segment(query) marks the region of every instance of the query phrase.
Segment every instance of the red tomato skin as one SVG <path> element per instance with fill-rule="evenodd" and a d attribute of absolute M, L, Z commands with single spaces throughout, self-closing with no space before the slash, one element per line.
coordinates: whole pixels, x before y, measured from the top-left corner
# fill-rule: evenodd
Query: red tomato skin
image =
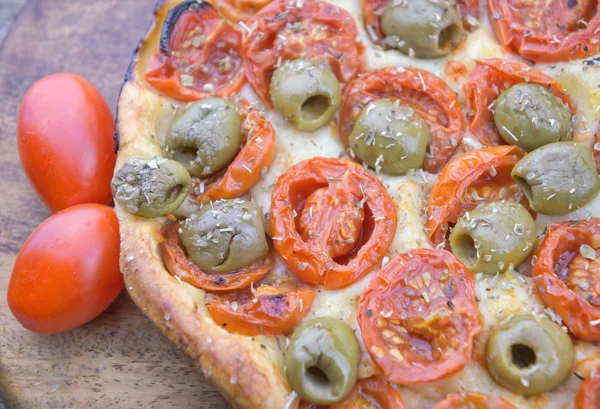
<path fill-rule="evenodd" d="M 92 203 L 109 204 L 112 200 L 110 185 L 116 159 L 114 140 L 115 124 L 111 110 L 98 90 L 87 80 L 75 74 L 57 73 L 42 78 L 32 85 L 23 98 L 18 115 L 18 149 L 22 165 L 29 180 L 39 197 L 54 212 L 81 203 Z"/>
<path fill-rule="evenodd" d="M 81 204 L 56 213 L 39 225 L 25 242 L 16 260 L 8 287 L 7 298 L 10 311 L 24 327 L 34 332 L 44 334 L 52 334 L 72 329 L 89 321 L 101 314 L 114 300 L 123 288 L 123 276 L 120 271 L 119 264 L 120 237 L 117 218 L 112 208 L 98 204 Z"/>

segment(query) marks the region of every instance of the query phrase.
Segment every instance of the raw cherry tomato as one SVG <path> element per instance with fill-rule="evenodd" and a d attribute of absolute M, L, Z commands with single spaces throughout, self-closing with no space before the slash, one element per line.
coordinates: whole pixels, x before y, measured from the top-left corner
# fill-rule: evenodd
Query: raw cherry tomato
<path fill-rule="evenodd" d="M 230 21 L 234 23 L 247 20 L 272 1 L 270 0 L 215 0 L 216 6 L 220 13 L 221 13 Z"/>
<path fill-rule="evenodd" d="M 72 329 L 89 321 L 101 314 L 112 302 L 123 288 L 123 278 L 119 268 L 119 250 L 120 246 L 119 229 L 117 218 L 112 208 L 97 204 L 81 204 L 61 211 L 53 215 L 38 226 L 25 242 L 16 260 L 7 293 L 8 304 L 15 317 L 25 328 L 38 333 L 51 334 Z"/>
<path fill-rule="evenodd" d="M 228 96 L 240 89 L 246 80 L 242 66 L 240 48 L 242 37 L 238 28 L 223 20 L 209 3 L 187 0 L 170 10 L 163 26 L 159 50 L 152 58 L 144 77 L 147 82 L 160 92 L 171 98 L 183 101 L 193 101 L 213 95 Z"/>
<path fill-rule="evenodd" d="M 498 200 L 509 200 L 519 202 L 528 208 L 528 203 L 525 195 L 511 176 L 512 167 L 525 155 L 522 150 L 514 146 L 498 146 L 471 151 L 461 155 L 446 165 L 440 174 L 431 191 L 427 205 L 427 220 L 425 225 L 430 242 L 435 246 L 446 242 L 449 230 L 465 212 L 472 210 L 483 202 L 488 202 Z"/>
<path fill-rule="evenodd" d="M 311 289 L 301 288 L 290 290 L 266 285 L 262 285 L 255 290 L 253 295 L 251 291 L 240 292 L 217 298 L 207 304 L 207 309 L 216 323 L 230 332 L 251 336 L 256 335 L 273 335 L 285 333 L 292 329 L 296 324 L 306 316 L 310 310 L 315 294 Z"/>
<path fill-rule="evenodd" d="M 584 382 L 576 396 L 576 401 L 575 405 L 576 409 L 596 409 L 600 407 L 600 378 L 596 379 L 590 379 Z"/>
<path fill-rule="evenodd" d="M 83 78 L 74 74 L 60 73 L 47 76 L 34 83 L 24 96 L 20 107 L 18 121 L 18 148 L 22 165 L 29 180 L 44 203 L 54 212 L 81 203 L 92 203 L 109 204 L 112 200 L 110 185 L 116 159 L 114 140 L 115 124 L 111 111 L 100 93 L 93 85 Z"/>
<path fill-rule="evenodd" d="M 565 61 L 582 58 L 596 54 L 600 51 L 600 4 L 597 0 L 569 1 L 564 0 L 534 1 L 510 0 L 488 0 L 489 15 L 492 27 L 500 43 L 505 47 L 513 50 L 523 57 L 537 62 L 541 61 L 548 62 Z"/>
<path fill-rule="evenodd" d="M 532 272 L 538 292 L 546 305 L 553 309 L 562 319 L 564 323 L 575 336 L 583 340 L 600 342 L 600 306 L 600 217 L 582 221 L 553 223 L 548 227 L 546 235 L 536 255 L 537 261 L 533 267 Z"/>
<path fill-rule="evenodd" d="M 464 89 L 470 111 L 474 115 L 470 116 L 470 129 L 479 141 L 485 146 L 498 145 L 504 145 L 505 143 L 498 133 L 494 121 L 492 107 L 500 93 L 516 84 L 525 82 L 537 84 L 548 88 L 570 108 L 572 116 L 574 115 L 576 108 L 564 89 L 559 85 L 557 81 L 538 70 L 516 60 L 494 59 L 477 60 L 474 68 L 470 74 Z"/>
<path fill-rule="evenodd" d="M 160 244 L 163 260 L 169 272 L 174 276 L 189 284 L 207 291 L 217 292 L 244 289 L 249 288 L 253 283 L 257 283 L 261 279 L 271 270 L 275 263 L 275 254 L 273 250 L 265 259 L 244 268 L 238 271 L 222 274 L 208 274 L 203 271 L 188 259 L 180 243 L 177 231 L 179 227 L 178 223 L 166 224 L 162 231 L 163 238 Z"/>
<path fill-rule="evenodd" d="M 389 382 L 380 377 L 376 376 L 358 381 L 348 396 L 342 401 L 333 405 L 325 406 L 314 404 L 310 404 L 303 402 L 300 405 L 299 409 L 405 409 L 399 391 Z"/>
<path fill-rule="evenodd" d="M 380 19 L 382 11 L 393 1 L 391 0 L 361 0 L 361 7 L 363 11 L 365 24 L 368 32 L 372 33 L 370 36 L 371 41 L 385 48 L 389 47 L 382 41 L 385 37 L 381 29 Z M 480 14 L 478 2 L 477 0 L 458 0 L 457 5 L 460 15 L 463 21 L 463 25 L 465 29 L 471 29 L 476 28 L 469 22 L 472 18 L 479 19 Z"/>
<path fill-rule="evenodd" d="M 512 404 L 501 398 L 494 395 L 488 395 L 476 392 L 470 392 L 462 394 L 454 394 L 447 397 L 443 400 L 437 403 L 432 409 L 517 409 Z"/>
<path fill-rule="evenodd" d="M 322 284 L 327 290 L 344 287 L 354 282 L 369 272 L 383 257 L 393 238 L 396 225 L 396 213 L 394 203 L 380 180 L 370 174 L 361 166 L 349 160 L 316 157 L 297 164 L 286 171 L 278 180 L 272 192 L 271 217 L 271 226 L 275 248 L 289 269 L 304 282 L 315 285 Z"/>
<path fill-rule="evenodd" d="M 465 123 L 462 111 L 456 95 L 444 81 L 425 70 L 396 67 L 392 67 L 370 72 L 351 82 L 345 90 L 340 111 L 340 138 L 344 145 L 348 146 L 348 137 L 352 132 L 356 121 L 369 102 L 381 99 L 399 100 L 403 104 L 410 106 L 422 117 L 427 124 L 432 137 L 423 165 L 423 169 L 429 172 L 437 173 L 455 151 L 458 145 L 462 141 Z"/>
<path fill-rule="evenodd" d="M 247 21 L 247 25 L 254 28 L 252 32 L 245 35 L 243 45 L 244 65 L 247 77 L 257 93 L 269 108 L 273 108 L 269 94 L 270 83 L 275 67 L 283 61 L 304 58 L 327 63 L 341 83 L 346 83 L 353 79 L 365 69 L 364 53 L 365 47 L 357 40 L 358 32 L 352 15 L 344 9 L 320 0 L 305 0 L 299 1 L 275 0 Z"/>
<path fill-rule="evenodd" d="M 275 132 L 270 122 L 263 117 L 258 111 L 250 110 L 247 114 L 242 110 L 245 117 L 243 124 L 244 146 L 222 176 L 214 183 L 210 184 L 200 199 L 203 203 L 211 200 L 228 199 L 238 198 L 258 183 L 262 169 L 270 167 L 275 154 Z"/>
<path fill-rule="evenodd" d="M 392 382 L 409 385 L 435 381 L 460 371 L 471 359 L 474 336 L 480 331 L 479 314 L 474 292 L 474 278 L 472 273 L 449 252 L 441 249 L 416 249 L 395 258 L 383 267 L 373 278 L 360 298 L 358 306 L 358 320 L 366 347 L 381 372 Z"/>

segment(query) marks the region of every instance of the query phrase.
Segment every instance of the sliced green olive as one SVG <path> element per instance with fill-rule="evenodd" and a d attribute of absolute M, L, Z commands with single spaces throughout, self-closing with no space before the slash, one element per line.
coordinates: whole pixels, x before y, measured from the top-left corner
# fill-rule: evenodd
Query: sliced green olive
<path fill-rule="evenodd" d="M 174 212 L 179 208 L 186 198 L 191 186 L 191 178 L 187 171 L 179 163 L 175 161 L 157 157 L 150 159 L 138 157 L 129 157 L 123 166 L 114 176 L 111 182 L 111 187 L 114 198 L 129 212 L 145 217 L 159 217 Z"/>
<path fill-rule="evenodd" d="M 536 238 L 536 228 L 534 220 L 527 210 L 519 203 L 504 201 L 486 203 L 464 215 L 458 220 L 450 235 L 449 241 L 453 254 L 468 268 L 475 273 L 495 274 L 502 271 L 511 264 L 516 267 L 534 250 Z"/>
<path fill-rule="evenodd" d="M 494 378 L 498 382 L 506 388 L 514 392 L 527 395 L 532 395 L 550 391 L 564 382 L 572 372 L 575 358 L 575 349 L 569 336 L 557 324 L 545 317 L 536 317 L 532 315 L 517 315 L 498 327 L 490 337 L 487 346 L 487 359 L 489 372 Z"/>
<path fill-rule="evenodd" d="M 600 180 L 592 154 L 585 145 L 573 142 L 556 142 L 541 147 L 533 151 L 520 160 L 513 169 L 511 175 L 520 186 L 528 198 L 531 208 L 536 212 L 551 215 L 564 214 L 575 210 L 583 206 L 592 200 L 600 189 Z"/>
<path fill-rule="evenodd" d="M 445 56 L 455 49 L 463 39 L 465 34 L 463 28 L 461 17 L 455 2 L 444 0 L 410 0 L 398 2 L 392 1 L 382 14 L 380 22 L 382 31 L 385 36 L 384 43 L 412 57 L 423 58 L 435 58 Z"/>
<path fill-rule="evenodd" d="M 301 398 L 306 401 L 323 405 L 333 404 L 343 399 L 350 392 L 357 380 L 360 351 L 357 340 L 350 326 L 341 320 L 328 317 L 322 317 L 308 321 L 296 329 L 285 352 L 286 375 L 291 385 Z"/>
<path fill-rule="evenodd" d="M 239 199 L 232 200 L 219 200 L 203 206 L 193 215 L 185 220 L 182 224 L 179 237 L 191 261 L 205 272 L 210 273 L 222 273 L 234 271 L 253 264 L 265 258 L 268 252 L 268 246 L 265 236 L 263 217 L 258 207 L 252 202 Z"/>
<path fill-rule="evenodd" d="M 536 84 L 521 83 L 511 87 L 500 94 L 496 101 L 494 109 L 494 122 L 499 133 L 507 144 L 515 145 L 529 152 L 539 147 L 550 143 L 570 140 L 572 135 L 571 116 L 569 109 L 559 98 L 546 88 Z"/>
<path fill-rule="evenodd" d="M 192 176 L 201 177 L 209 176 L 218 172 L 228 165 L 236 156 L 240 149 L 242 141 L 241 116 L 230 101 L 220 98 L 208 98 L 203 100 L 191 103 L 182 110 L 177 112 L 166 138 L 165 149 L 172 157 L 183 165 Z"/>
<path fill-rule="evenodd" d="M 417 169 L 422 166 L 430 136 L 426 123 L 412 108 L 400 105 L 398 100 L 394 103 L 386 99 L 372 102 L 364 109 L 355 124 L 348 143 L 358 158 L 373 168 L 392 175 L 404 175 L 411 169 Z"/>
<path fill-rule="evenodd" d="M 285 62 L 274 72 L 270 86 L 270 95 L 274 106 L 292 126 L 302 131 L 313 131 L 327 123 L 332 119 L 340 104 L 341 99 L 340 92 L 340 85 L 335 75 L 328 65 L 300 59 Z"/>

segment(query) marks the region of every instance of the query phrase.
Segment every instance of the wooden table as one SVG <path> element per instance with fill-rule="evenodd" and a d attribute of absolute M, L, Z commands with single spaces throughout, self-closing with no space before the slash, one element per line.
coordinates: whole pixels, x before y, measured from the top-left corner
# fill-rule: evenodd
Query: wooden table
<path fill-rule="evenodd" d="M 187 358 L 167 341 L 153 325 L 135 306 L 125 292 L 100 317 L 78 329 L 51 336 L 41 336 L 23 329 L 10 313 L 6 303 L 7 286 L 16 255 L 25 239 L 50 213 L 34 194 L 20 166 L 16 146 L 16 117 L 20 100 L 30 85 L 44 75 L 61 71 L 70 71 L 84 76 L 99 88 L 111 106 L 116 106 L 118 93 L 131 53 L 150 20 L 154 0 L 106 0 L 100 1 L 78 0 L 29 0 L 17 18 L 0 51 L 0 94 L 3 98 L 0 114 L 0 292 L 0 396 L 7 408 L 78 409 L 178 408 L 224 409 L 228 406 L 213 386 L 207 383 Z M 0 11 L 5 19 L 23 0 L 2 0 Z"/>

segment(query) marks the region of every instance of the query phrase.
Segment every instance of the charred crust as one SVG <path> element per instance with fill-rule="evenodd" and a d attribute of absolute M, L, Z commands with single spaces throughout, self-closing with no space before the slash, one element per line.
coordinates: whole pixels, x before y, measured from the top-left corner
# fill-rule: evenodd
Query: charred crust
<path fill-rule="evenodd" d="M 200 0 L 187 0 L 172 8 L 169 12 L 164 22 L 161 33 L 159 47 L 161 53 L 170 54 L 169 39 L 172 31 L 180 16 L 185 12 L 190 10 L 197 11 L 207 9 L 212 7 L 208 2 Z"/>

